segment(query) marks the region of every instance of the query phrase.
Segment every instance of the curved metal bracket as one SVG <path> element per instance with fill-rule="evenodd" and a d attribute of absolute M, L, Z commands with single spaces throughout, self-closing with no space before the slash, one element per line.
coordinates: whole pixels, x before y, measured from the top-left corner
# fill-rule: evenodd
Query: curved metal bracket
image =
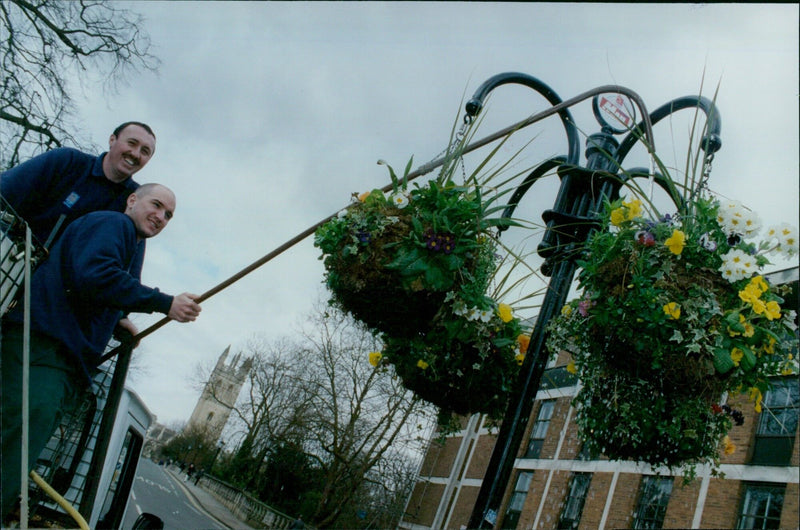
<path fill-rule="evenodd" d="M 658 108 L 649 115 L 649 126 L 654 125 L 667 116 L 679 110 L 690 108 L 700 108 L 707 116 L 706 134 L 701 141 L 701 147 L 706 153 L 711 154 L 719 150 L 722 145 L 720 133 L 721 129 L 721 119 L 718 111 L 713 102 L 702 96 L 685 96 L 674 100 Z M 648 125 L 648 121 L 642 120 L 625 138 L 621 143 L 618 152 L 617 159 L 620 165 L 633 146 L 642 136 L 644 128 Z"/>
<path fill-rule="evenodd" d="M 473 96 L 466 104 L 465 109 L 469 117 L 474 117 L 482 110 L 484 98 L 496 87 L 506 84 L 519 84 L 530 88 L 538 92 L 554 106 L 563 102 L 554 90 L 540 80 L 530 75 L 517 72 L 508 72 L 495 75 L 484 82 L 476 91 Z M 567 162 L 571 164 L 577 164 L 580 156 L 580 144 L 577 130 L 574 119 L 568 109 L 562 109 L 558 113 L 565 128 L 568 140 L 568 151 Z"/>

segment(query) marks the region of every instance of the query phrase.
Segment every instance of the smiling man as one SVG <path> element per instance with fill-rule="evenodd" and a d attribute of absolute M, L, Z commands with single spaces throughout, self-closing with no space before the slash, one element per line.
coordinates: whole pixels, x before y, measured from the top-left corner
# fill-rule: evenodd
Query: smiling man
<path fill-rule="evenodd" d="M 72 221 L 87 213 L 100 210 L 124 211 L 128 195 L 139 186 L 131 177 L 148 163 L 155 152 L 156 140 L 155 135 L 149 126 L 140 122 L 125 122 L 115 129 L 109 139 L 109 150 L 97 156 L 85 153 L 72 148 L 57 148 L 39 155 L 0 174 L 0 193 L 11 206 L 30 226 L 34 236 L 42 243 L 55 240 L 60 232 Z"/>
<path fill-rule="evenodd" d="M 156 137 L 150 126 L 137 120 L 121 123 L 109 136 L 109 150 L 99 155 L 91 155 L 72 148 L 57 148 L 39 155 L 0 174 L 0 193 L 17 214 L 27 222 L 34 236 L 39 242 L 51 246 L 70 222 L 90 212 L 105 210 L 125 212 L 127 197 L 140 186 L 131 177 L 148 163 L 155 153 Z M 130 271 L 138 280 L 141 276 L 145 245 L 140 243 Z M 134 335 L 138 330 L 126 317 L 119 321 L 119 326 Z"/>
<path fill-rule="evenodd" d="M 125 212 L 102 211 L 90 213 L 72 222 L 53 247 L 48 257 L 36 270 L 31 280 L 30 393 L 29 470 L 33 466 L 63 414 L 72 409 L 83 390 L 90 385 L 102 355 L 122 312 L 160 312 L 179 322 L 195 321 L 202 308 L 194 301 L 199 297 L 189 293 L 171 296 L 144 285 L 130 272 L 140 241 L 158 235 L 172 219 L 176 203 L 174 194 L 162 184 L 144 184 L 127 198 Z M 0 515 L 6 516 L 19 492 L 21 452 L 21 384 L 23 336 L 22 329 L 23 315 L 21 306 L 17 306 L 3 319 L 2 350 L 2 386 L 0 392 L 2 403 L 2 505 Z"/>

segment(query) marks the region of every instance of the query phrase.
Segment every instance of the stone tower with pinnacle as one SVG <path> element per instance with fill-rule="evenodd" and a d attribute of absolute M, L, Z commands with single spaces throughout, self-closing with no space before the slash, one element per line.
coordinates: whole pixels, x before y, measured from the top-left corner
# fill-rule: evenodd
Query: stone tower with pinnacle
<path fill-rule="evenodd" d="M 231 360 L 230 364 L 226 363 L 230 350 L 230 344 L 222 354 L 208 380 L 189 420 L 186 429 L 190 429 L 202 431 L 211 439 L 218 440 L 226 424 L 246 378 L 252 366 L 252 358 L 241 359 L 241 353 L 236 354 Z"/>

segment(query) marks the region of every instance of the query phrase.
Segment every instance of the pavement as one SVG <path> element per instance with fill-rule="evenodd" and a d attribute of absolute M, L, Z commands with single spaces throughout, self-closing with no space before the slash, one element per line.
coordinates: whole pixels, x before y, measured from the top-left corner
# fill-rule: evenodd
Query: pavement
<path fill-rule="evenodd" d="M 254 529 L 234 516 L 229 509 L 225 506 L 213 495 L 198 485 L 195 485 L 193 479 L 184 482 L 186 475 L 173 466 L 166 466 L 166 471 L 171 474 L 181 488 L 194 503 L 198 509 L 199 508 L 222 525 L 230 529 L 240 530 Z"/>

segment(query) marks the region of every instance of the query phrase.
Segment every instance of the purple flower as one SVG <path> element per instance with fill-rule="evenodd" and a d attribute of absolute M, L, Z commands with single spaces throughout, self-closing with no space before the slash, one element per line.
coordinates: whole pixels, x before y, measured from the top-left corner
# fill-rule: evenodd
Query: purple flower
<path fill-rule="evenodd" d="M 579 302 L 578 307 L 578 311 L 580 315 L 584 317 L 588 316 L 588 311 L 595 303 L 590 300 L 586 298 Z"/>
<path fill-rule="evenodd" d="M 371 239 L 371 234 L 367 231 L 363 230 L 359 230 L 356 234 L 357 237 L 361 243 L 369 243 Z"/>
<path fill-rule="evenodd" d="M 713 252 L 717 250 L 717 243 L 711 237 L 710 233 L 704 233 L 700 238 L 699 243 L 706 251 Z"/>

